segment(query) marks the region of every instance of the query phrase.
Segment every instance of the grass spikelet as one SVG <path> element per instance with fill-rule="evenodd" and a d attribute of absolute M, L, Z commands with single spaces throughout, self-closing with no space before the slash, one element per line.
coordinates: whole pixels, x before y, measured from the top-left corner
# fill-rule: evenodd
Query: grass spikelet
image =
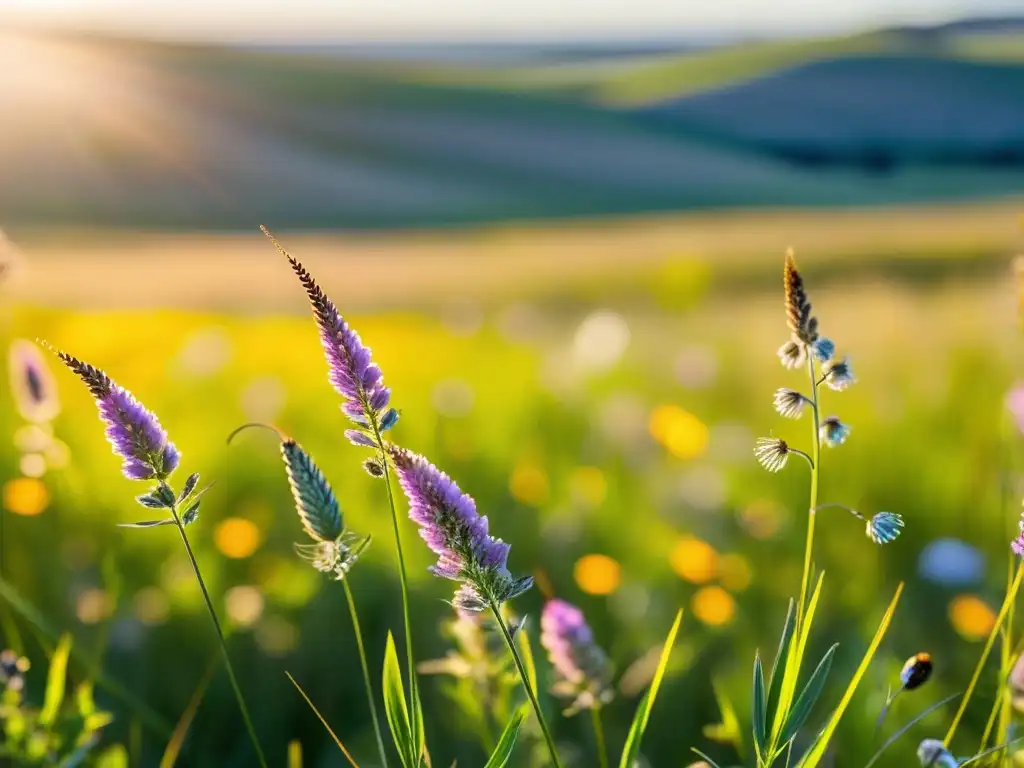
<path fill-rule="evenodd" d="M 785 306 L 786 310 L 788 327 L 795 336 L 806 344 L 812 344 L 817 338 L 817 320 L 811 316 L 812 307 L 805 289 L 803 279 L 798 269 L 793 251 L 791 249 L 786 252 L 784 269 Z"/>

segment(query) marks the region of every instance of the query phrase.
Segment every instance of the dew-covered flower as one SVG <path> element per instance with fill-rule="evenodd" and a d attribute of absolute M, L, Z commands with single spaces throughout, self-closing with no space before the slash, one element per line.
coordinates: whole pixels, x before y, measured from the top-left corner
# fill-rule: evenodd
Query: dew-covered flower
<path fill-rule="evenodd" d="M 806 360 L 806 351 L 804 345 L 794 337 L 782 345 L 779 349 L 777 353 L 784 367 L 791 369 L 795 369 L 805 364 Z"/>
<path fill-rule="evenodd" d="M 834 447 L 845 443 L 852 429 L 849 425 L 844 424 L 837 416 L 829 416 L 822 421 L 819 428 L 819 435 L 822 442 L 829 447 Z"/>
<path fill-rule="evenodd" d="M 856 382 L 848 357 L 844 356 L 842 359 L 834 360 L 826 364 L 824 374 L 825 383 L 832 389 L 836 391 L 842 391 L 848 388 L 852 384 Z"/>
<path fill-rule="evenodd" d="M 921 765 L 926 768 L 957 768 L 959 762 L 946 748 L 943 742 L 937 739 L 926 739 L 921 742 L 917 751 L 917 756 Z"/>
<path fill-rule="evenodd" d="M 527 591 L 533 584 L 532 577 L 513 577 L 506 566 L 510 545 L 489 535 L 488 518 L 478 513 L 473 499 L 459 489 L 455 482 L 419 454 L 388 444 L 387 450 L 410 506 L 410 518 L 420 526 L 420 535 L 439 559 L 430 569 L 434 575 L 462 583 L 452 602 L 458 610 L 481 611 L 494 607 Z"/>
<path fill-rule="evenodd" d="M 11 390 L 17 411 L 25 420 L 36 424 L 40 424 L 51 421 L 60 412 L 60 404 L 52 374 L 38 347 L 31 342 L 23 339 L 16 339 L 11 344 L 9 352 L 9 367 Z"/>
<path fill-rule="evenodd" d="M 903 518 L 895 513 L 881 511 L 866 521 L 866 534 L 876 544 L 886 544 L 895 540 L 901 533 L 904 526 Z"/>
<path fill-rule="evenodd" d="M 606 655 L 597 644 L 581 610 L 566 601 L 553 598 L 545 604 L 541 618 L 541 642 L 555 671 L 557 679 L 552 691 L 558 697 L 572 700 L 566 714 L 571 714 L 582 709 L 593 709 L 611 700 L 613 694 L 611 688 L 612 668 Z"/>
<path fill-rule="evenodd" d="M 921 651 L 908 659 L 901 670 L 900 677 L 903 690 L 914 690 L 927 682 L 933 670 L 933 663 L 930 654 Z"/>
<path fill-rule="evenodd" d="M 305 289 L 311 304 L 329 369 L 329 381 L 344 400 L 342 410 L 358 427 L 345 433 L 347 438 L 357 445 L 377 446 L 376 432 L 388 429 L 397 419 L 397 411 L 388 408 L 391 390 L 385 386 L 381 369 L 372 362 L 370 348 L 363 344 L 359 335 L 341 315 L 336 306 L 322 290 L 307 270 L 278 243 L 266 228 L 262 227 L 263 231 L 286 258 Z"/>
<path fill-rule="evenodd" d="M 754 452 L 758 462 L 766 469 L 771 472 L 777 472 L 785 467 L 791 450 L 785 441 L 775 438 L 767 438 L 763 437 L 757 439 Z"/>
<path fill-rule="evenodd" d="M 822 363 L 828 363 L 833 357 L 835 353 L 835 345 L 830 339 L 823 337 L 819 337 L 811 346 L 812 353 L 817 360 Z"/>
<path fill-rule="evenodd" d="M 804 409 L 810 402 L 807 398 L 800 393 L 792 389 L 786 388 L 779 388 L 774 395 L 774 406 L 776 411 L 784 417 L 789 418 L 796 419 L 800 418 Z"/>
<path fill-rule="evenodd" d="M 83 380 L 96 400 L 101 419 L 106 423 L 106 434 L 115 454 L 123 458 L 122 473 L 130 479 L 141 480 L 153 479 L 165 480 L 179 464 L 180 454 L 153 413 L 147 410 L 130 392 L 114 382 L 102 371 L 63 352 L 55 351 L 60 360 Z"/>

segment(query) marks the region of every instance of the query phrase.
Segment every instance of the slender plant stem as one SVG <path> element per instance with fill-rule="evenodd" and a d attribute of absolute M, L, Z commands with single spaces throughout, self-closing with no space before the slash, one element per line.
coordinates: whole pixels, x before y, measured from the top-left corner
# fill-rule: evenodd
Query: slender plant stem
<path fill-rule="evenodd" d="M 364 680 L 365 690 L 381 761 L 382 768 L 387 768 L 388 764 L 384 742 L 378 718 L 377 709 L 374 698 L 364 644 L 353 595 L 347 578 L 343 578 L 342 583 L 351 618 Z"/>
<path fill-rule="evenodd" d="M 594 706 L 591 710 L 591 714 L 600 768 L 608 768 L 608 759 L 606 746 L 600 712 L 600 707 Z"/>
<path fill-rule="evenodd" d="M 799 600 L 797 604 L 797 615 L 795 625 L 795 633 L 798 637 L 801 632 L 811 573 L 819 481 L 821 448 L 819 435 L 820 417 L 817 376 L 813 354 L 808 350 L 808 365 L 809 377 L 812 388 L 811 393 L 813 442 L 809 499 L 809 509 L 804 561 Z"/>
<path fill-rule="evenodd" d="M 234 671 L 224 634 L 222 628 L 189 541 L 185 528 L 182 522 L 176 504 L 171 507 L 171 511 L 195 575 L 207 608 L 217 634 L 224 659 L 226 669 L 240 709 L 251 742 L 256 752 L 259 763 L 262 768 L 267 768 L 266 760 L 258 739 L 246 704 Z"/>
<path fill-rule="evenodd" d="M 515 663 L 523 686 L 531 703 L 540 726 L 551 757 L 554 768 L 562 768 L 553 739 L 539 702 L 531 684 L 526 670 L 513 637 L 509 631 L 501 614 L 499 606 L 491 601 L 490 607 Z"/>
<path fill-rule="evenodd" d="M 944 744 L 948 748 L 955 734 L 961 719 L 969 703 L 1002 624 L 1014 602 L 1024 576 L 1024 562 L 1018 564 L 1015 577 L 1006 595 L 968 686 L 944 740 Z"/>

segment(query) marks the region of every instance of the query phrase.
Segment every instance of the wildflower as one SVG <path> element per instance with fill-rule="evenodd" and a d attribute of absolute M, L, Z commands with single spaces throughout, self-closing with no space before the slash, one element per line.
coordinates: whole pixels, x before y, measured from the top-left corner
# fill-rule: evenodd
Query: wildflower
<path fill-rule="evenodd" d="M 800 393 L 794 390 L 786 388 L 779 388 L 774 395 L 774 406 L 777 412 L 784 417 L 788 418 L 797 419 L 801 417 L 804 408 L 810 401 Z"/>
<path fill-rule="evenodd" d="M 848 357 L 844 357 L 840 360 L 834 360 L 826 364 L 823 378 L 826 384 L 832 389 L 836 391 L 843 391 L 856 381 L 851 368 Z"/>
<path fill-rule="evenodd" d="M 1024 519 L 1023 517 L 1019 523 L 1020 532 L 1015 540 L 1011 542 L 1011 548 L 1014 554 L 1018 556 L 1024 556 Z"/>
<path fill-rule="evenodd" d="M 612 669 L 606 655 L 595 642 L 591 631 L 580 609 L 562 600 L 552 599 L 545 604 L 541 618 L 541 643 L 547 652 L 558 679 L 552 690 L 556 696 L 573 699 L 567 714 L 571 714 L 583 709 L 594 709 L 611 700 L 612 696 L 611 683 Z"/>
<path fill-rule="evenodd" d="M 785 304 L 787 316 L 787 324 L 795 339 L 806 345 L 811 345 L 818 340 L 817 321 L 811 314 L 812 307 L 804 287 L 803 279 L 798 270 L 793 252 L 788 250 L 785 257 L 784 270 Z"/>
<path fill-rule="evenodd" d="M 59 359 L 83 380 L 96 400 L 101 419 L 107 424 L 106 434 L 115 454 L 123 458 L 122 473 L 130 479 L 141 480 L 151 479 L 166 480 L 179 464 L 180 454 L 153 413 L 147 410 L 130 392 L 114 382 L 102 371 L 63 352 L 54 350 Z"/>
<path fill-rule="evenodd" d="M 933 664 L 929 653 L 922 652 L 916 654 L 908 659 L 901 670 L 900 677 L 903 690 L 913 690 L 924 684 L 930 677 L 933 670 Z"/>
<path fill-rule="evenodd" d="M 785 441 L 775 438 L 759 438 L 756 442 L 754 453 L 759 463 L 770 472 L 777 472 L 785 467 L 791 450 Z"/>
<path fill-rule="evenodd" d="M 9 369 L 11 380 L 11 389 L 18 412 L 27 421 L 38 424 L 51 421 L 60 412 L 60 404 L 50 369 L 36 345 L 26 340 L 19 339 L 12 342 L 9 353 L 10 362 Z"/>
<path fill-rule="evenodd" d="M 384 384 L 381 369 L 371 361 L 371 350 L 363 344 L 358 334 L 344 319 L 333 302 L 329 299 L 306 269 L 281 246 L 265 227 L 260 227 L 286 258 L 305 289 L 310 301 L 329 368 L 329 381 L 344 400 L 342 410 L 359 428 L 345 433 L 348 438 L 358 445 L 377 446 L 376 433 L 388 429 L 397 419 L 397 413 L 386 410 L 390 400 L 390 391 Z"/>
<path fill-rule="evenodd" d="M 834 447 L 843 444 L 848 437 L 852 427 L 841 422 L 837 416 L 830 416 L 822 421 L 819 430 L 820 439 L 827 447 Z"/>
<path fill-rule="evenodd" d="M 942 741 L 935 739 L 927 739 L 921 742 L 917 751 L 917 756 L 922 766 L 929 768 L 955 768 L 960 764 L 957 760 L 946 748 Z"/>
<path fill-rule="evenodd" d="M 510 545 L 489 535 L 488 518 L 478 514 L 474 500 L 462 492 L 452 480 L 423 457 L 393 445 L 388 445 L 387 449 L 410 506 L 410 518 L 420 526 L 420 535 L 439 559 L 430 569 L 434 575 L 462 583 L 453 600 L 453 606 L 463 611 L 480 611 L 497 608 L 500 604 L 527 591 L 534 581 L 531 577 L 513 577 L 506 566 Z"/>
<path fill-rule="evenodd" d="M 903 518 L 897 514 L 883 511 L 877 513 L 866 522 L 866 534 L 873 542 L 880 545 L 892 542 L 900 535 L 904 526 Z"/>
<path fill-rule="evenodd" d="M 817 360 L 822 363 L 828 363 L 834 355 L 835 351 L 835 345 L 830 339 L 823 337 L 819 337 L 811 346 L 812 353 Z"/>
<path fill-rule="evenodd" d="M 784 367 L 791 369 L 795 369 L 803 365 L 806 360 L 806 354 L 805 347 L 794 337 L 781 346 L 777 353 Z"/>

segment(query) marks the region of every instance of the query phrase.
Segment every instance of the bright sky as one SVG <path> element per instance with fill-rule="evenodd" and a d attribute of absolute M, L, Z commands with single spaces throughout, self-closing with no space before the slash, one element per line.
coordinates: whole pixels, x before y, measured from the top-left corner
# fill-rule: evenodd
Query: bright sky
<path fill-rule="evenodd" d="M 174 38 L 301 41 L 538 39 L 676 37 L 726 33 L 801 33 L 852 30 L 897 23 L 930 23 L 969 15 L 1024 12 L 1023 0 L 0 0 L 0 22 L 6 16 L 45 23 Z"/>

